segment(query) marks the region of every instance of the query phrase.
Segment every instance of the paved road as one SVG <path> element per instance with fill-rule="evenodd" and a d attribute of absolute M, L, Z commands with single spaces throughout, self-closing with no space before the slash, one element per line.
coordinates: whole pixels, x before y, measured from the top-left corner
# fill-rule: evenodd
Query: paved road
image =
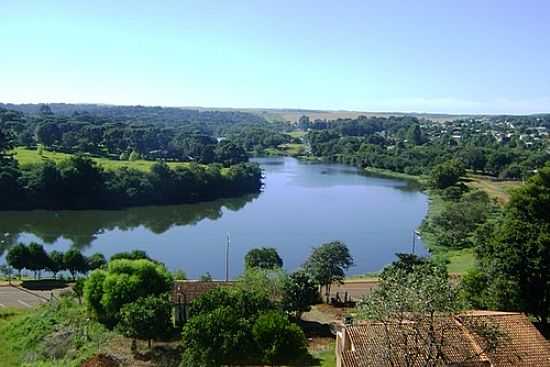
<path fill-rule="evenodd" d="M 336 292 L 343 301 L 346 291 L 348 295 L 352 300 L 356 301 L 360 300 L 363 296 L 367 295 L 370 291 L 378 285 L 378 281 L 374 280 L 366 280 L 362 281 L 358 280 L 353 280 L 349 281 L 345 281 L 344 284 L 333 284 L 331 288 L 331 297 L 336 298 Z"/>
<path fill-rule="evenodd" d="M 7 286 L 0 286 L 0 309 L 5 308 L 31 308 L 35 306 L 40 304 L 47 303 L 50 298 L 51 291 L 29 291 L 19 288 Z"/>

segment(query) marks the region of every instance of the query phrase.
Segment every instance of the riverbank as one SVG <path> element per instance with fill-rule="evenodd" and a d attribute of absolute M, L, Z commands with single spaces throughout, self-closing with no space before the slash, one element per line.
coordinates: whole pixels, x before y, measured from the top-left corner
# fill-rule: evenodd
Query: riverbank
<path fill-rule="evenodd" d="M 390 178 L 400 179 L 415 182 L 423 186 L 427 185 L 427 177 L 423 176 L 418 176 L 392 171 L 390 170 L 371 167 L 366 167 L 362 169 L 368 174 L 371 174 L 376 176 Z"/>

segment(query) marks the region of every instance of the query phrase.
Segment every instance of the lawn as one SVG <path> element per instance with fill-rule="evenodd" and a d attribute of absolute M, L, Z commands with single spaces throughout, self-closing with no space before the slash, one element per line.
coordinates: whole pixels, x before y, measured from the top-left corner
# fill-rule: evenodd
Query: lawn
<path fill-rule="evenodd" d="M 73 155 L 64 153 L 48 151 L 44 150 L 41 156 L 38 154 L 37 150 L 29 149 L 21 147 L 17 147 L 12 152 L 21 166 L 26 166 L 42 162 L 49 160 L 57 163 L 71 157 Z M 143 171 L 149 171 L 151 167 L 156 161 L 137 160 L 135 161 L 122 161 L 105 158 L 92 157 L 92 159 L 98 163 L 102 167 L 107 170 L 115 170 L 123 167 L 127 167 Z M 172 168 L 188 166 L 189 162 L 168 162 L 168 165 Z"/>
<path fill-rule="evenodd" d="M 292 136 L 294 138 L 301 138 L 305 136 L 308 133 L 302 130 L 295 130 L 288 133 L 288 135 Z"/>

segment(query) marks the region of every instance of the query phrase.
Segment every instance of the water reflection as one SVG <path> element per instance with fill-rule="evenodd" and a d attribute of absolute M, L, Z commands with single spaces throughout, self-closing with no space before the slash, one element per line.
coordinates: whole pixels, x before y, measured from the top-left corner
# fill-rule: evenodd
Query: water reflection
<path fill-rule="evenodd" d="M 230 211 L 238 211 L 257 198 L 259 194 L 250 194 L 242 197 L 223 199 L 203 203 L 172 206 L 130 208 L 123 210 L 61 211 L 10 211 L 0 212 L 0 257 L 10 245 L 15 244 L 22 233 L 31 233 L 46 244 L 54 244 L 62 238 L 68 240 L 76 247 L 82 249 L 90 245 L 100 234 L 114 230 L 128 231 L 139 227 L 143 227 L 156 234 L 162 234 L 175 226 L 194 225 L 205 219 L 216 220 L 222 217 L 224 208 Z"/>

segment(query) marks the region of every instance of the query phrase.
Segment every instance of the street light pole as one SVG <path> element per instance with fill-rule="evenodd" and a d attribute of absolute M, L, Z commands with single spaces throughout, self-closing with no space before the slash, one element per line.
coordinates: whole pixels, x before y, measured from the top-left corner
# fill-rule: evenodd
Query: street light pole
<path fill-rule="evenodd" d="M 226 282 L 229 281 L 229 254 L 230 240 L 230 236 L 229 231 L 226 235 L 226 240 L 225 259 L 225 280 Z"/>

